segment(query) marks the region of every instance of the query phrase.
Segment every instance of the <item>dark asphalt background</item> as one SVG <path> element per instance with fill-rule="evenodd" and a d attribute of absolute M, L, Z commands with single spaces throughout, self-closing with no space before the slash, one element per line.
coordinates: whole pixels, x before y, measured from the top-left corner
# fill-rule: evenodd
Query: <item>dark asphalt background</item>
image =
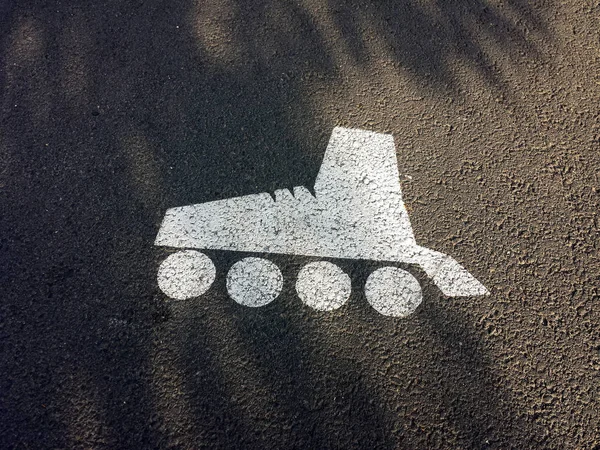
<path fill-rule="evenodd" d="M 596 0 L 540 1 L 509 0 L 285 1 L 257 0 L 0 1 L 0 449 L 84 448 L 399 449 L 600 449 L 600 337 L 598 229 L 600 161 L 600 5 Z M 286 276 L 281 298 L 261 309 L 242 308 L 227 297 L 224 286 L 225 272 L 241 255 L 208 252 L 217 264 L 218 281 L 204 297 L 184 302 L 171 301 L 157 288 L 155 272 L 170 250 L 152 246 L 166 208 L 313 183 L 332 128 L 337 124 L 395 134 L 404 195 L 419 244 L 452 255 L 492 291 L 487 298 L 447 299 L 417 271 L 424 288 L 424 303 L 407 319 L 386 318 L 371 309 L 360 291 L 368 266 L 350 262 L 343 267 L 353 275 L 354 293 L 346 307 L 324 314 L 304 306 L 294 293 L 295 276 L 304 259 L 273 257 Z"/>

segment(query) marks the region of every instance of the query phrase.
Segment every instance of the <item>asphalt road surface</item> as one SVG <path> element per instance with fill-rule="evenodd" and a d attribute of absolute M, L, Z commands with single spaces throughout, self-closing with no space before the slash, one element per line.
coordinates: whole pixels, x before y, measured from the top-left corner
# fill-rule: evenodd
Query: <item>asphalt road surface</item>
<path fill-rule="evenodd" d="M 600 263 L 599 259 L 600 153 L 600 4 L 595 0 L 340 1 L 254 1 L 139 0 L 125 1 L 3 0 L 0 11 L 0 449 L 84 448 L 397 449 L 600 449 Z M 173 249 L 153 246 L 166 209 L 302 185 L 313 187 L 331 132 L 336 125 L 394 135 L 403 196 L 419 245 L 451 255 L 490 290 L 490 296 L 446 298 L 419 269 L 413 271 L 423 289 L 423 303 L 407 318 L 381 316 L 366 300 L 362 288 L 373 263 L 351 260 L 338 264 L 353 279 L 350 301 L 332 312 L 317 311 L 300 301 L 293 287 L 299 270 L 311 258 L 264 255 L 283 272 L 283 290 L 275 301 L 257 309 L 237 304 L 226 292 L 226 273 L 245 254 L 207 250 L 216 267 L 216 282 L 202 297 L 172 300 L 157 287 L 157 270 Z"/>

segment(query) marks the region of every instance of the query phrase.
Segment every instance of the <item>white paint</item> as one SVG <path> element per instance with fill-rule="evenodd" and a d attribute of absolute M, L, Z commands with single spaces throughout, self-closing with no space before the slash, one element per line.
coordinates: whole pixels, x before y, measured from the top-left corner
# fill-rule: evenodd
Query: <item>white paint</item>
<path fill-rule="evenodd" d="M 169 209 L 154 244 L 173 247 L 223 250 L 382 261 L 419 265 L 446 296 L 487 295 L 487 289 L 454 259 L 447 255 L 419 246 L 416 242 L 407 212 L 402 199 L 394 142 L 391 135 L 337 127 L 333 131 L 314 188 L 314 196 L 304 186 L 294 187 L 293 193 L 286 189 L 275 190 L 275 200 L 267 193 L 262 193 Z"/>
<path fill-rule="evenodd" d="M 171 255 L 160 265 L 158 273 L 158 284 L 162 291 L 170 297 L 177 300 L 183 300 L 199 296 L 206 292 L 210 287 L 214 281 L 216 274 L 215 267 L 209 257 L 200 252 L 192 250 L 184 250 Z"/>
<path fill-rule="evenodd" d="M 384 267 L 373 272 L 367 280 L 365 287 L 365 296 L 372 307 L 380 313 L 387 316 L 402 317 L 406 317 L 415 311 L 422 301 L 422 291 L 419 282 L 407 271 L 394 267 Z"/>
<path fill-rule="evenodd" d="M 329 262 L 320 261 L 310 263 L 304 266 L 298 274 L 296 285 L 296 290 L 300 299 L 309 306 L 320 311 L 330 311 L 338 308 L 345 304 L 349 298 L 351 293 L 351 282 L 350 277 L 337 266 Z"/>
<path fill-rule="evenodd" d="M 280 294 L 283 284 L 283 277 L 278 267 L 270 261 L 261 258 L 249 257 L 241 260 L 234 264 L 228 272 L 226 285 L 230 297 L 238 303 L 250 307 L 258 307 L 263 306 L 273 301 Z"/>

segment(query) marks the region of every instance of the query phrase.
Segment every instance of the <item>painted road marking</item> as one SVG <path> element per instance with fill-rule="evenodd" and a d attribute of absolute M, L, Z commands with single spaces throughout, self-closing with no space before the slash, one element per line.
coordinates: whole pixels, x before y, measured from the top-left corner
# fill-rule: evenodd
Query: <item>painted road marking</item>
<path fill-rule="evenodd" d="M 184 250 L 171 255 L 161 264 L 158 273 L 158 284 L 162 291 L 170 297 L 179 300 L 183 300 L 199 296 L 205 293 L 210 287 L 214 281 L 216 276 L 216 269 L 209 257 L 200 252 L 192 250 Z"/>
<path fill-rule="evenodd" d="M 228 292 L 231 298 L 241 305 L 252 307 L 258 307 L 263 306 L 273 301 L 280 294 L 283 284 L 283 277 L 278 267 L 272 262 L 261 258 L 249 257 L 241 260 L 234 264 L 228 273 L 226 283 Z"/>
<path fill-rule="evenodd" d="M 405 317 L 413 313 L 422 301 L 422 291 L 419 282 L 407 271 L 394 267 L 384 267 L 373 272 L 369 277 L 365 285 L 365 295 L 368 301 L 375 310 L 384 315 L 398 317 Z"/>
<path fill-rule="evenodd" d="M 351 293 L 351 282 L 350 277 L 334 264 L 326 261 L 320 261 L 307 264 L 299 272 L 296 284 L 296 290 L 299 297 L 305 304 L 315 309 L 322 311 L 330 311 L 339 308 L 347 302 Z"/>
<path fill-rule="evenodd" d="M 314 188 L 314 197 L 305 186 L 294 187 L 293 193 L 286 189 L 276 190 L 274 200 L 268 192 L 169 209 L 166 214 L 154 244 L 168 247 L 222 250 L 392 262 L 420 266 L 446 296 L 487 295 L 487 289 L 464 268 L 450 256 L 419 246 L 416 242 L 408 214 L 402 199 L 394 141 L 391 135 L 338 127 L 333 130 Z M 304 280 L 301 284 L 301 294 L 318 308 L 327 300 L 315 301 L 313 292 L 303 291 Z M 391 315 L 403 315 L 407 305 L 384 309 Z M 374 298 L 376 292 L 396 292 L 397 285 L 372 290 Z M 385 282 L 397 281 L 399 276 L 387 276 L 378 276 L 373 279 Z M 228 279 L 235 285 L 235 274 L 228 274 Z M 240 288 L 247 285 L 240 281 Z M 245 297 L 235 290 L 237 296 Z"/>

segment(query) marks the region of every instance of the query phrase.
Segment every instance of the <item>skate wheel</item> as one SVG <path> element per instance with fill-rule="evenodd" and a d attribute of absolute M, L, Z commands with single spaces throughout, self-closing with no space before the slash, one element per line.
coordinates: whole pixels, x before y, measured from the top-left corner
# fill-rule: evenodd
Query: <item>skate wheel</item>
<path fill-rule="evenodd" d="M 351 282 L 350 277 L 337 266 L 329 262 L 323 261 L 309 263 L 304 266 L 298 274 L 296 285 L 296 290 L 300 299 L 307 305 L 319 311 L 329 311 L 337 309 L 347 302 L 351 293 Z"/>
<path fill-rule="evenodd" d="M 283 277 L 278 267 L 271 262 L 265 259 L 253 257 L 249 257 L 241 260 L 234 264 L 228 272 L 226 284 L 228 293 L 233 300 L 240 304 L 251 307 L 258 307 L 263 306 L 273 301 L 280 294 L 283 284 Z"/>
<path fill-rule="evenodd" d="M 393 267 L 385 267 L 377 270 L 368 277 L 365 287 L 365 294 L 368 301 L 375 310 L 384 315 L 398 317 L 406 317 L 415 311 L 422 301 L 422 291 L 419 283 L 408 271 Z"/>
<path fill-rule="evenodd" d="M 157 280 L 160 288 L 167 296 L 177 300 L 183 300 L 199 296 L 206 292 L 215 280 L 216 270 L 214 265 L 208 256 L 200 252 L 192 250 L 185 250 L 173 254 L 166 258 L 160 266 L 158 272 Z"/>

